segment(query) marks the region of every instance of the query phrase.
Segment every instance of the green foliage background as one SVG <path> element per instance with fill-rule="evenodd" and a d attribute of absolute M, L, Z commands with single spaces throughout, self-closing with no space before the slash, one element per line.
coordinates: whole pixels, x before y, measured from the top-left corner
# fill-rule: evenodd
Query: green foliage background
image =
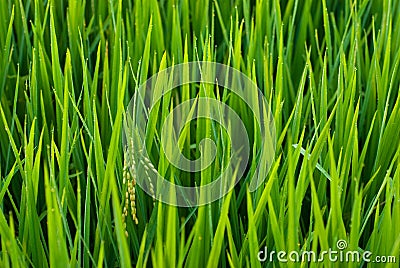
<path fill-rule="evenodd" d="M 2 0 L 0 4 L 0 213 L 0 267 L 94 266 L 222 267 L 308 265 L 299 263 L 258 262 L 257 254 L 264 246 L 271 250 L 326 250 L 340 239 L 348 241 L 348 250 L 371 251 L 375 255 L 397 256 L 397 264 L 388 264 L 398 268 L 400 244 L 400 172 L 399 163 L 400 103 L 399 86 L 400 2 L 392 0 L 351 0 L 221 1 L 199 0 L 76 1 Z M 127 238 L 122 218 L 126 187 L 123 183 L 122 115 L 136 88 L 152 74 L 171 65 L 195 60 L 215 61 L 237 68 L 254 80 L 270 102 L 277 130 L 277 154 L 265 185 L 253 193 L 248 193 L 246 177 L 223 199 L 202 207 L 182 209 L 155 202 L 140 189 L 136 189 L 137 225 L 129 217 L 126 222 Z M 205 128 L 198 128 L 185 147 L 187 151 L 207 134 L 212 125 L 205 123 Z M 177 94 L 166 100 L 161 112 L 168 113 L 173 98 L 185 98 Z M 208 181 L 215 169 L 200 174 L 202 184 Z M 334 266 L 328 260 L 310 266 Z M 164 172 L 169 166 L 165 164 L 156 167 Z M 345 264 L 357 267 L 366 263 Z"/>

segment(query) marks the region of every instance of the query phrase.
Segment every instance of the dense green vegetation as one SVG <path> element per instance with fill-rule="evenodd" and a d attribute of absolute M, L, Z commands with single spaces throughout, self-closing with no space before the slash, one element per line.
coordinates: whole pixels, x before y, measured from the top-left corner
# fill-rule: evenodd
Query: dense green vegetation
<path fill-rule="evenodd" d="M 391 0 L 346 0 L 222 1 L 200 0 L 75 1 L 1 0 L 0 8 L 0 267 L 47 267 L 138 266 L 175 267 L 310 266 L 340 266 L 327 260 L 319 263 L 298 263 L 260 262 L 257 258 L 259 250 L 322 250 L 335 249 L 338 239 L 347 241 L 347 250 L 371 251 L 374 255 L 397 256 L 396 268 L 400 260 L 400 74 L 400 1 Z M 276 154 L 266 181 L 256 192 L 248 192 L 249 176 L 257 159 L 252 157 L 248 172 L 227 196 L 210 204 L 198 207 L 180 208 L 163 204 L 135 187 L 135 217 L 131 217 L 132 208 L 125 203 L 125 194 L 134 191 L 125 182 L 122 125 L 125 110 L 136 89 L 153 74 L 172 65 L 197 60 L 220 62 L 240 70 L 256 83 L 269 102 L 276 126 Z M 214 123 L 205 120 L 191 125 L 183 145 L 182 153 L 194 159 L 200 156 L 197 145 L 205 137 L 212 138 L 220 149 L 226 145 Z M 153 134 L 150 157 L 156 169 L 176 181 L 190 176 L 170 166 L 159 147 L 159 136 Z M 163 119 L 177 102 L 198 96 L 199 88 L 191 84 L 190 95 L 180 94 L 179 89 L 164 97 L 159 116 Z M 212 167 L 196 174 L 196 183 L 205 184 L 214 177 L 224 157 L 217 153 L 217 160 Z M 230 91 L 221 88 L 221 97 L 210 88 L 208 96 L 230 103 L 224 97 Z M 239 113 L 248 127 L 253 117 L 244 107 Z M 374 263 L 355 262 L 341 265 L 357 267 Z M 256 133 L 250 141 L 260 140 Z M 125 216 L 124 207 L 130 212 Z"/>

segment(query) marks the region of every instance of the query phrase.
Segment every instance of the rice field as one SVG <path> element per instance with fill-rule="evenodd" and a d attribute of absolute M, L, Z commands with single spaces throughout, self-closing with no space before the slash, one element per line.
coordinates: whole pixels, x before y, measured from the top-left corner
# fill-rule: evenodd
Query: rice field
<path fill-rule="evenodd" d="M 0 267 L 376 267 L 400 267 L 400 2 L 393 0 L 252 0 L 197 0 L 80 1 L 76 0 L 1 0 L 0 9 Z"/>

